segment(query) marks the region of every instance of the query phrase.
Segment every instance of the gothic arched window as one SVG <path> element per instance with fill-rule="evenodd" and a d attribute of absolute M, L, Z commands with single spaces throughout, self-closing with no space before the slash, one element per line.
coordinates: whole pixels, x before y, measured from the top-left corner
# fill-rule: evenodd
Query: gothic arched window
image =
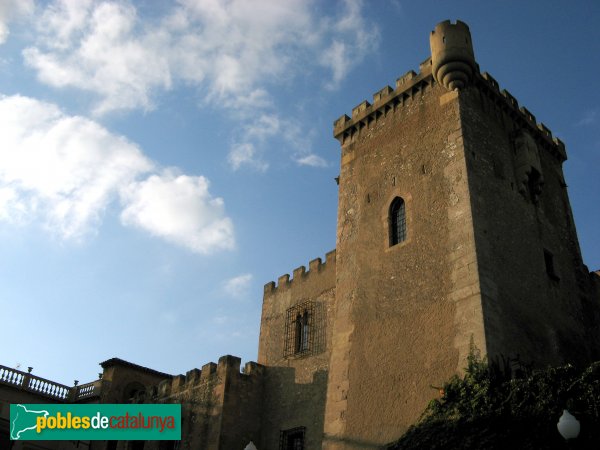
<path fill-rule="evenodd" d="M 389 215 L 390 245 L 390 247 L 406 240 L 406 218 L 405 203 L 403 199 L 397 196 L 392 202 L 390 206 Z"/>

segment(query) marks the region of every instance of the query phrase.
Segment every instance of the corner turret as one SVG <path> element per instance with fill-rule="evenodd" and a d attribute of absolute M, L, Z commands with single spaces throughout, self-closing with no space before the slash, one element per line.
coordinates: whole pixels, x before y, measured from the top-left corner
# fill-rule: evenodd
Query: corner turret
<path fill-rule="evenodd" d="M 474 55 L 469 27 L 464 23 L 457 20 L 455 25 L 448 20 L 436 25 L 435 30 L 431 32 L 430 38 L 430 42 L 432 57 L 432 73 L 436 81 L 445 87 L 449 90 L 459 90 L 465 88 L 471 81 L 477 70 Z"/>

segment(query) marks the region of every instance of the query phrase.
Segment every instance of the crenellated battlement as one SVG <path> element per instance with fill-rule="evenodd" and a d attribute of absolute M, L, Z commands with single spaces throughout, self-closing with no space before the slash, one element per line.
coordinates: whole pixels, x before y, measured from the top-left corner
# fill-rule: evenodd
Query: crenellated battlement
<path fill-rule="evenodd" d="M 432 76 L 432 60 L 429 58 L 420 64 L 419 74 L 412 70 L 397 79 L 395 89 L 387 86 L 373 94 L 373 103 L 365 100 L 352 109 L 351 117 L 345 114 L 335 121 L 333 133 L 335 138 L 343 145 L 356 134 L 376 120 L 407 105 L 415 96 L 437 83 Z M 561 161 L 567 160 L 563 141 L 553 136 L 551 131 L 546 125 L 537 122 L 535 116 L 526 108 L 519 105 L 517 99 L 504 89 L 500 89 L 499 83 L 486 71 L 480 74 L 478 70 L 474 75 L 473 84 L 511 117 L 527 127 L 533 136 Z M 279 279 L 279 284 L 290 282 L 285 275 Z"/>
<path fill-rule="evenodd" d="M 291 286 L 294 282 L 306 281 L 314 274 L 322 273 L 331 268 L 335 269 L 336 251 L 335 249 L 325 254 L 325 262 L 323 262 L 321 258 L 312 259 L 309 263 L 309 270 L 307 271 L 305 266 L 301 266 L 293 270 L 293 278 L 290 279 L 290 274 L 285 274 L 279 277 L 277 283 L 272 281 L 264 285 L 264 296 L 271 295 L 281 289 L 286 289 Z"/>
<path fill-rule="evenodd" d="M 344 114 L 334 122 L 334 136 L 343 145 L 346 140 L 378 118 L 405 105 L 413 96 L 429 86 L 434 82 L 431 72 L 431 58 L 429 58 L 420 65 L 420 71 L 418 74 L 412 69 L 397 79 L 395 89 L 387 86 L 373 94 L 373 104 L 366 100 L 361 103 L 352 109 L 352 118 Z"/>
<path fill-rule="evenodd" d="M 186 372 L 186 376 L 181 374 L 173 377 L 172 379 L 164 380 L 158 385 L 158 397 L 166 397 L 179 394 L 191 389 L 201 386 L 212 384 L 216 382 L 225 380 L 226 377 L 254 378 L 259 377 L 263 374 L 264 366 L 252 361 L 246 363 L 240 372 L 241 358 L 230 355 L 225 355 L 219 358 L 218 363 L 210 362 L 203 365 L 201 369 L 196 368 Z"/>
<path fill-rule="evenodd" d="M 558 138 L 554 137 L 550 129 L 544 124 L 536 121 L 536 117 L 525 107 L 519 107 L 518 101 L 505 89 L 500 89 L 499 84 L 489 73 L 484 72 L 475 78 L 475 85 L 511 118 L 519 123 L 522 127 L 526 127 L 533 137 L 562 162 L 567 159 L 564 143 Z"/>

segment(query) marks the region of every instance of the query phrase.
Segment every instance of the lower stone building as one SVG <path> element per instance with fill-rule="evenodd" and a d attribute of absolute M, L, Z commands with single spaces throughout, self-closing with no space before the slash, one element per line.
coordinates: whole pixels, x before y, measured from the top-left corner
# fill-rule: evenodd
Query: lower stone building
<path fill-rule="evenodd" d="M 567 156 L 563 144 L 488 73 L 481 73 L 476 63 L 469 29 L 463 22 L 438 24 L 430 37 L 432 55 L 420 65 L 419 73 L 410 71 L 373 95 L 373 103 L 364 101 L 334 123 L 334 135 L 341 145 L 336 249 L 317 259 L 265 285 L 257 362 L 241 363 L 240 359 L 230 355 L 176 377 L 115 358 L 102 362 L 102 378 L 91 383 L 70 388 L 8 367 L 0 367 L 0 447 L 16 449 L 60 449 L 83 448 L 96 450 L 243 449 L 252 441 L 259 450 L 292 449 L 376 449 L 399 438 L 438 392 L 432 389 L 461 371 L 473 345 L 490 358 L 501 355 L 539 366 L 568 362 L 583 363 L 600 359 L 600 272 L 589 272 L 582 260 L 562 169 Z M 8 404 L 17 403 L 178 403 L 182 405 L 182 442 L 9 442 Z"/>

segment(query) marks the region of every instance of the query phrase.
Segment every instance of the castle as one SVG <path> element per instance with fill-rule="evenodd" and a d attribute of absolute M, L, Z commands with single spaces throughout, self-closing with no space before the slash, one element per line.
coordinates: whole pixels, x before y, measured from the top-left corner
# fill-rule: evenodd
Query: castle
<path fill-rule="evenodd" d="M 467 24 L 447 21 L 438 24 L 430 35 L 431 57 L 396 81 L 395 88 L 386 86 L 334 123 L 334 135 L 341 145 L 336 249 L 317 259 L 265 285 L 257 362 L 247 362 L 240 372 L 240 359 L 230 355 L 176 377 L 115 358 L 102 362 L 102 378 L 86 385 L 67 387 L 33 375 L 0 366 L 0 430 L 2 448 L 8 448 L 8 404 L 13 403 L 77 402 L 82 403 L 182 403 L 182 442 L 88 442 L 87 448 L 96 450 L 243 449 L 251 440 L 259 450 L 290 449 L 376 449 L 397 439 L 415 422 L 444 381 L 462 370 L 472 345 L 488 356 L 505 355 L 540 366 L 600 359 L 600 272 L 591 272 L 583 265 L 562 169 L 566 148 L 550 131 L 487 73 L 479 73 Z M 71 449 L 80 442 L 15 443 L 12 448 Z"/>

